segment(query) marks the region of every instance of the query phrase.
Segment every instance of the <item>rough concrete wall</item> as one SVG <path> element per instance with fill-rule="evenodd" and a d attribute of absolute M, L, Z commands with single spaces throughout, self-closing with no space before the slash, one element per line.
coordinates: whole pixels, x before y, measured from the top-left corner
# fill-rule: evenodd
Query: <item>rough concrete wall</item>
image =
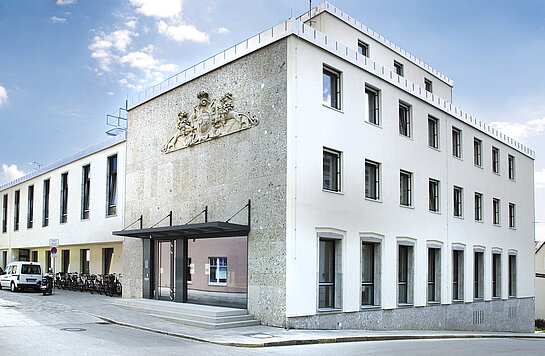
<path fill-rule="evenodd" d="M 334 313 L 314 315 L 313 316 L 288 318 L 288 324 L 290 328 L 307 329 L 354 329 L 377 330 L 446 330 L 532 332 L 534 328 L 534 298 L 521 298 L 517 299 L 498 300 L 469 303 L 462 303 L 422 307 L 411 307 L 388 310 L 371 310 L 348 313 Z"/>
<path fill-rule="evenodd" d="M 287 76 L 286 71 L 287 47 L 284 39 L 183 85 L 130 111 L 127 138 L 127 179 L 125 220 L 128 224 L 143 214 L 145 228 L 162 219 L 172 209 L 174 216 L 174 225 L 185 223 L 208 205 L 210 221 L 227 219 L 252 199 L 251 230 L 248 236 L 248 308 L 250 313 L 267 325 L 285 325 L 285 235 Z M 191 112 L 198 102 L 197 93 L 204 90 L 209 93 L 209 98 L 218 100 L 229 91 L 235 97 L 234 110 L 255 115 L 259 120 L 258 126 L 167 154 L 160 152 L 162 148 L 174 134 L 178 112 Z M 142 297 L 142 242 L 128 237 L 124 243 L 124 279 L 130 280 L 125 297 Z M 246 224 L 247 215 L 244 210 L 233 222 Z"/>

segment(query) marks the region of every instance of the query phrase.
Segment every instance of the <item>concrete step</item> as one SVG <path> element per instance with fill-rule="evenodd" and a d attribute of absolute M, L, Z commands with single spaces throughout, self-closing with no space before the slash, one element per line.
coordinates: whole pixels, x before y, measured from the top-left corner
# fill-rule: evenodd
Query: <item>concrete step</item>
<path fill-rule="evenodd" d="M 261 325 L 258 320 L 254 320 L 251 315 L 247 315 L 250 319 L 233 321 L 218 320 L 215 322 L 202 321 L 202 320 L 187 319 L 182 317 L 176 317 L 163 315 L 153 314 L 148 314 L 161 319 L 186 325 L 194 326 L 209 329 L 224 329 L 242 327 Z"/>

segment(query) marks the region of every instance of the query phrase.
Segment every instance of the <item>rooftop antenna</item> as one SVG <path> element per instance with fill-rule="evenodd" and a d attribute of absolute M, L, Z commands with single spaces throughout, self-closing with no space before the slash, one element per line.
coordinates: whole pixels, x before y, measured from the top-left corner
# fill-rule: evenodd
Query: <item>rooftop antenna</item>
<path fill-rule="evenodd" d="M 309 25 L 311 28 L 314 22 L 315 24 L 315 21 L 313 21 L 311 16 L 312 4 L 312 0 L 309 0 Z"/>
<path fill-rule="evenodd" d="M 117 113 L 107 114 L 106 117 L 106 125 L 112 127 L 105 133 L 110 136 L 115 136 L 127 130 L 127 109 L 128 103 L 126 99 L 125 104 L 125 108 L 118 108 Z"/>
<path fill-rule="evenodd" d="M 30 161 L 30 165 L 32 165 L 34 169 L 34 170 L 38 170 L 42 168 L 44 165 L 35 161 L 31 162 Z"/>

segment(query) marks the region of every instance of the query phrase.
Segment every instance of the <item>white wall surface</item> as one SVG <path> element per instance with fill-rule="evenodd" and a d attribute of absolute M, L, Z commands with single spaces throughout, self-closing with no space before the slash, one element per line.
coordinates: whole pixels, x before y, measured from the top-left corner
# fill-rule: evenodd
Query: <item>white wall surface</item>
<path fill-rule="evenodd" d="M 404 237 L 416 239 L 414 305 L 426 306 L 427 261 L 427 241 L 439 241 L 442 245 L 442 303 L 450 303 L 452 294 L 452 244 L 465 245 L 464 298 L 466 302 L 473 301 L 473 246 L 485 246 L 485 300 L 491 299 L 491 248 L 502 248 L 502 298 L 508 298 L 508 250 L 516 250 L 518 268 L 517 285 L 518 297 L 534 296 L 533 260 L 534 244 L 533 160 L 481 132 L 335 56 L 295 37 L 290 37 L 288 69 L 288 157 L 287 316 L 316 315 L 317 297 L 317 230 L 330 229 L 344 234 L 342 245 L 343 311 L 360 311 L 360 233 L 372 233 L 384 236 L 382 250 L 382 309 L 397 308 L 397 238 Z M 342 193 L 322 191 L 322 152 L 324 147 L 342 151 Z M 322 106 L 322 70 L 324 63 L 342 72 L 341 111 Z M 365 200 L 364 169 L 365 158 L 382 163 L 381 182 L 382 197 L 380 202 Z M 381 89 L 381 125 L 377 127 L 365 122 L 364 101 L 365 82 Z M 413 208 L 401 207 L 399 203 L 399 169 L 413 172 Z M 398 115 L 399 99 L 412 105 L 413 138 L 399 136 Z M 440 120 L 440 150 L 428 148 L 427 123 L 428 113 Z M 440 180 L 440 213 L 428 212 L 428 178 Z M 453 158 L 451 148 L 451 130 L 453 125 L 462 130 L 463 159 Z M 453 218 L 453 185 L 463 187 L 463 218 Z M 484 195 L 484 223 L 474 222 L 474 191 Z M 473 165 L 473 136 L 483 141 L 483 169 Z M 501 199 L 501 227 L 492 226 L 492 197 Z M 500 148 L 500 175 L 493 174 L 491 167 L 491 145 Z M 516 203 L 517 209 L 517 229 L 508 229 L 508 202 Z M 516 182 L 507 178 L 507 153 L 516 157 Z"/>

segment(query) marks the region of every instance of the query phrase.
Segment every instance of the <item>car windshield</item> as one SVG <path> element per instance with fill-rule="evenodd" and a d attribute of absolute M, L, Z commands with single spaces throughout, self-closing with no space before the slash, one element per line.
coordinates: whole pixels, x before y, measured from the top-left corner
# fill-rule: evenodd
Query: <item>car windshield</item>
<path fill-rule="evenodd" d="M 24 274 L 41 274 L 41 267 L 38 265 L 22 265 L 21 273 Z"/>

